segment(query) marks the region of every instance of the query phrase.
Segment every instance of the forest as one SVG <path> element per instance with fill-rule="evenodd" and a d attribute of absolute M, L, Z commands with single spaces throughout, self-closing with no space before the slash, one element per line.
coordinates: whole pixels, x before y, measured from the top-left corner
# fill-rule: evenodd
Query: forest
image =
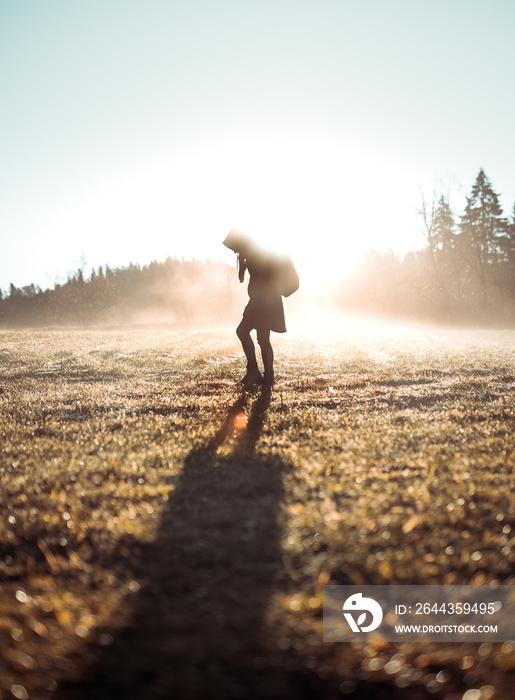
<path fill-rule="evenodd" d="M 420 214 L 427 245 L 421 250 L 407 254 L 402 260 L 391 252 L 382 255 L 374 251 L 368 253 L 353 276 L 344 282 L 340 288 L 339 303 L 343 306 L 382 316 L 421 320 L 454 325 L 477 325 L 485 327 L 513 326 L 515 322 L 515 206 L 511 221 L 505 217 L 497 194 L 481 168 L 466 201 L 466 206 L 459 217 L 451 210 L 448 197 L 434 195 L 430 203 L 423 199 Z"/>
<path fill-rule="evenodd" d="M 93 271 L 87 279 L 81 268 L 65 282 L 45 291 L 31 286 L 18 289 L 12 285 L 9 294 L 0 300 L 0 326 L 8 328 L 83 327 L 152 324 L 174 324 L 182 327 L 195 323 L 215 323 L 225 320 L 232 310 L 234 270 L 224 263 L 168 258 L 163 262 L 153 262 L 145 266 L 133 264 L 123 268 L 112 269 L 108 266 Z"/>
<path fill-rule="evenodd" d="M 430 201 L 422 200 L 420 218 L 426 240 L 424 248 L 401 257 L 393 252 L 368 251 L 354 269 L 331 290 L 326 301 L 341 310 L 382 317 L 430 322 L 456 326 L 511 327 L 515 326 L 515 206 L 511 218 L 505 216 L 497 194 L 482 168 L 467 197 L 463 212 L 458 214 L 451 209 L 448 196 L 433 194 Z M 11 284 L 9 292 L 0 293 L 0 326 L 6 328 L 67 326 L 80 327 L 166 323 L 184 326 L 201 323 L 216 323 L 229 319 L 241 293 L 234 283 L 235 275 L 232 267 L 220 262 L 168 258 L 145 266 L 132 264 L 124 268 L 112 269 L 108 266 L 94 270 L 86 277 L 82 268 L 52 289 L 42 290 L 32 285 L 20 289 Z"/>

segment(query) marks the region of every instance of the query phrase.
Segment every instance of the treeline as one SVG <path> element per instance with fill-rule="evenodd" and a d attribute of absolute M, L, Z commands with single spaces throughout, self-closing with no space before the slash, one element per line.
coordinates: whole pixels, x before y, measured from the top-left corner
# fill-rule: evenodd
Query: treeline
<path fill-rule="evenodd" d="M 19 289 L 12 284 L 8 295 L 0 295 L 0 327 L 15 327 L 79 326 L 85 328 L 94 325 L 106 325 L 164 323 L 183 325 L 199 322 L 224 321 L 231 314 L 235 300 L 234 269 L 224 263 L 181 260 L 169 258 L 162 262 L 155 262 L 143 267 L 133 264 L 123 268 L 112 269 L 107 266 L 92 271 L 87 278 L 81 268 L 64 283 L 44 291 L 32 285 Z"/>
<path fill-rule="evenodd" d="M 505 217 L 496 192 L 481 168 L 469 195 L 463 212 L 458 216 L 451 209 L 448 198 L 442 195 L 433 197 L 430 203 L 423 201 L 420 213 L 427 244 L 421 251 L 410 253 L 402 259 L 392 253 L 380 254 L 374 251 L 367 254 L 355 274 L 341 285 L 338 302 L 347 307 L 367 313 L 402 318 L 419 319 L 451 324 L 475 324 L 485 326 L 515 325 L 515 206 L 511 220 Z"/>
<path fill-rule="evenodd" d="M 353 310 L 372 315 L 446 323 L 488 326 L 515 326 L 515 206 L 511 220 L 504 216 L 499 199 L 484 171 L 480 170 L 460 215 L 453 212 L 446 196 L 433 196 L 431 203 L 423 202 L 420 214 L 426 238 L 425 248 L 401 258 L 393 253 L 369 252 L 353 274 L 341 281 L 327 302 L 344 310 Z M 80 326 L 166 323 L 180 325 L 223 322 L 238 316 L 246 298 L 246 285 L 237 285 L 234 268 L 220 262 L 187 261 L 169 258 L 143 267 L 133 264 L 124 268 L 112 269 L 107 266 L 93 271 L 87 278 L 81 268 L 64 283 L 44 291 L 32 285 L 19 289 L 12 285 L 8 294 L 0 294 L 0 327 Z"/>

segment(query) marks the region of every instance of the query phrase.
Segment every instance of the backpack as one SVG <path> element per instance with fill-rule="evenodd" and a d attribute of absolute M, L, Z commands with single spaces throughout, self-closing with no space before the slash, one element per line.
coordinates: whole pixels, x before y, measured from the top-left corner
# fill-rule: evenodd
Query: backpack
<path fill-rule="evenodd" d="M 300 281 L 298 273 L 291 259 L 289 258 L 280 258 L 278 261 L 278 274 L 279 288 L 280 292 L 283 297 L 288 297 L 298 290 Z"/>

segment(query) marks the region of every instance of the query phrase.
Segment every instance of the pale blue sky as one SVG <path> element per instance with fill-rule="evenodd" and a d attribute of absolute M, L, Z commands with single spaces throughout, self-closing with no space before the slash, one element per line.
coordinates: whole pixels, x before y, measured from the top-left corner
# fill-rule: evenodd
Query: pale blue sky
<path fill-rule="evenodd" d="M 171 255 L 231 259 L 219 243 L 232 226 L 279 241 L 296 251 L 304 264 L 317 263 L 317 251 L 331 249 L 335 260 L 350 258 L 367 246 L 404 251 L 424 245 L 416 210 L 420 203 L 420 186 L 429 195 L 433 186 L 452 190 L 458 210 L 480 167 L 484 168 L 509 215 L 515 200 L 515 100 L 513 96 L 515 5 L 511 0 L 360 0 L 275 1 L 71 0 L 0 0 L 0 289 L 34 283 L 48 287 L 77 267 L 82 254 L 90 265 L 144 263 Z"/>

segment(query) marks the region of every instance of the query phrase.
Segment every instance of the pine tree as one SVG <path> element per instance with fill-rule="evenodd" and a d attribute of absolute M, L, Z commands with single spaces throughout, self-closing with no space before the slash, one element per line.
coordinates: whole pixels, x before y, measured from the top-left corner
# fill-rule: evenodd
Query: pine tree
<path fill-rule="evenodd" d="M 448 202 L 443 195 L 441 195 L 436 208 L 432 228 L 432 239 L 434 250 L 440 251 L 443 257 L 447 257 L 455 246 L 455 224 L 454 217 Z"/>
<path fill-rule="evenodd" d="M 494 192 L 492 185 L 481 168 L 473 186 L 460 222 L 459 244 L 463 256 L 467 263 L 469 275 L 469 292 L 472 296 L 480 298 L 482 305 L 487 306 L 492 301 L 491 292 L 499 272 L 499 267 L 506 259 L 505 247 L 507 234 L 507 221 L 504 217 L 498 194 Z"/>
<path fill-rule="evenodd" d="M 440 305 L 439 313 L 441 318 L 451 320 L 461 313 L 463 306 L 463 295 L 462 284 L 464 263 L 459 250 L 455 219 L 447 199 L 441 195 L 435 210 L 433 225 L 433 265 L 435 269 L 434 280 L 439 291 Z"/>
<path fill-rule="evenodd" d="M 507 234 L 507 222 L 503 215 L 502 209 L 499 202 L 499 195 L 494 192 L 489 180 L 481 168 L 474 184 L 470 195 L 467 199 L 467 204 L 460 225 L 461 235 L 473 251 L 477 259 L 481 265 L 487 264 L 503 258 L 502 244 Z"/>
<path fill-rule="evenodd" d="M 424 295 L 427 302 L 432 308 L 435 316 L 442 320 L 452 320 L 459 312 L 462 302 L 461 285 L 463 262 L 459 253 L 455 219 L 447 198 L 443 194 L 438 197 L 434 191 L 430 204 L 423 198 L 422 207 L 419 213 L 422 217 L 428 246 L 424 252 L 426 262 L 422 266 L 427 277 Z"/>

